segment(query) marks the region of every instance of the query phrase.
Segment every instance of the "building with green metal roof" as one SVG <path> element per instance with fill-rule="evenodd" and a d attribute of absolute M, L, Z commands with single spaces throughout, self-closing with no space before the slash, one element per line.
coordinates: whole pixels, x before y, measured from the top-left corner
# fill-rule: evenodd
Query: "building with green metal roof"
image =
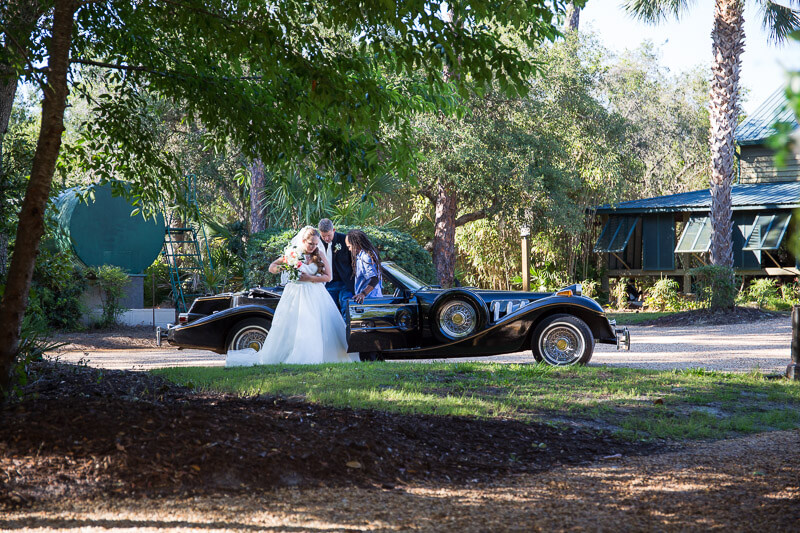
<path fill-rule="evenodd" d="M 774 133 L 772 125 L 776 122 L 787 122 L 799 127 L 793 114 L 785 105 L 783 89 L 772 95 L 737 127 L 736 136 L 738 147 L 738 180 L 732 187 L 734 267 L 738 274 L 749 276 L 800 276 L 796 260 L 786 249 L 786 236 L 794 231 L 793 211 L 800 206 L 800 156 L 796 146 L 786 166 L 779 169 L 774 164 L 774 153 L 766 145 L 766 139 Z M 695 191 L 600 206 L 595 210 L 604 225 L 593 251 L 601 255 L 607 271 L 602 284 L 607 291 L 609 278 L 648 276 L 678 276 L 684 279 L 684 292 L 691 292 L 690 268 L 708 263 L 711 233 L 710 211 L 711 201 L 710 189 Z"/>

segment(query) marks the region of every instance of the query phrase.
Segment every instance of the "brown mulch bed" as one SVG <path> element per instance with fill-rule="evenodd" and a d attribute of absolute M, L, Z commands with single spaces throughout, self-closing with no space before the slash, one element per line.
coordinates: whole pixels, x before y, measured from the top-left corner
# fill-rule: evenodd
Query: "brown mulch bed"
<path fill-rule="evenodd" d="M 483 482 L 508 474 L 538 472 L 563 464 L 581 464 L 608 456 L 648 454 L 663 448 L 664 444 L 622 442 L 603 432 L 505 420 L 483 420 L 468 418 L 393 414 L 378 411 L 328 408 L 295 398 L 263 396 L 249 398 L 195 393 L 147 373 L 103 370 L 54 362 L 37 362 L 21 401 L 16 399 L 0 409 L 0 509 L 67 497 L 110 495 L 146 497 L 173 494 L 210 494 L 290 486 L 303 487 L 352 485 L 390 489 L 416 480 L 455 483 Z"/>
<path fill-rule="evenodd" d="M 788 313 L 773 312 L 755 308 L 738 306 L 731 309 L 699 309 L 686 311 L 642 322 L 638 325 L 649 326 L 661 326 L 665 327 L 676 326 L 719 325 L 725 325 L 756 322 L 781 317 L 787 317 Z"/>

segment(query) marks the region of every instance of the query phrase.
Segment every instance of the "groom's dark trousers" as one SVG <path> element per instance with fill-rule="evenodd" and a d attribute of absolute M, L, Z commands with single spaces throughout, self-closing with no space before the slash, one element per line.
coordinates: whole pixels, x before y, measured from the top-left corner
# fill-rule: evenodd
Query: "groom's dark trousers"
<path fill-rule="evenodd" d="M 354 293 L 351 289 L 347 287 L 347 284 L 341 281 L 331 281 L 326 284 L 326 289 L 334 301 L 340 309 L 342 316 L 346 317 L 348 302 L 354 295 Z"/>

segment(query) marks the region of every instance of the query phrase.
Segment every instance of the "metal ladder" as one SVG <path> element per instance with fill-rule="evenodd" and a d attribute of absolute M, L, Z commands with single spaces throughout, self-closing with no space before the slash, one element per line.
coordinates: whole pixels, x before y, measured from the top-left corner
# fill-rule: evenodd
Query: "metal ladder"
<path fill-rule="evenodd" d="M 180 210 L 181 218 L 184 222 L 181 226 L 172 226 L 173 216 L 166 217 L 166 205 L 161 204 L 168 223 L 165 230 L 165 237 L 162 249 L 162 255 L 168 267 L 173 298 L 178 314 L 187 312 L 194 300 L 198 297 L 206 294 L 204 277 L 206 269 L 214 270 L 205 230 L 200 222 L 200 213 L 195 194 L 195 180 L 193 175 L 188 175 L 185 193 L 185 210 Z M 207 268 L 203 258 L 201 245 L 197 233 L 202 233 L 208 264 Z M 206 289 L 214 291 L 216 287 L 207 287 Z"/>

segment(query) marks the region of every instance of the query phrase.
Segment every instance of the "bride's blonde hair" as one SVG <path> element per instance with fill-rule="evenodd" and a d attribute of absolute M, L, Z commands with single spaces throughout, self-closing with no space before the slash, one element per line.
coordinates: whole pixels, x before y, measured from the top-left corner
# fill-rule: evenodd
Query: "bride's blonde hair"
<path fill-rule="evenodd" d="M 312 237 L 315 236 L 321 241 L 321 236 L 318 230 L 314 226 L 306 225 L 300 232 L 301 241 L 306 242 Z M 307 254 L 318 267 L 318 273 L 324 273 L 325 268 L 320 249 L 320 245 L 318 244 L 313 253 Z"/>

